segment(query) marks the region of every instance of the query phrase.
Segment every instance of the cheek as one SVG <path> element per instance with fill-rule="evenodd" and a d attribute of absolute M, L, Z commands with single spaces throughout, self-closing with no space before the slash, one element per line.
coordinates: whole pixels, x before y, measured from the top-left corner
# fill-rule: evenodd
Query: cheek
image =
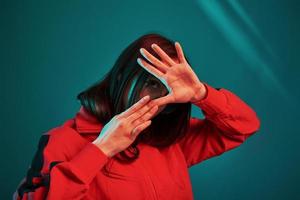
<path fill-rule="evenodd" d="M 147 90 L 142 90 L 140 93 L 140 98 L 141 98 L 147 95 L 151 95 L 150 94 Z"/>
<path fill-rule="evenodd" d="M 150 97 L 150 99 L 154 99 L 158 98 L 158 95 L 155 93 L 154 93 L 150 90 L 146 88 L 142 90 L 141 89 L 140 96 L 139 94 L 140 98 L 144 98 L 142 97 L 149 95 Z"/>

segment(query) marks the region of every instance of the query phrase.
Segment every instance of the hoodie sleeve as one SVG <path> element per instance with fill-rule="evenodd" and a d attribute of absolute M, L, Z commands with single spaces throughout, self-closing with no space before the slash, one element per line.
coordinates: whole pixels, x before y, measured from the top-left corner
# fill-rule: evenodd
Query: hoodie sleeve
<path fill-rule="evenodd" d="M 204 84 L 207 90 L 206 96 L 201 100 L 193 104 L 200 108 L 201 108 L 205 117 L 204 119 L 199 119 L 191 116 L 187 135 L 178 142 L 187 162 L 187 166 L 190 167 L 214 156 L 217 156 L 240 145 L 250 136 L 259 130 L 260 126 L 260 121 L 253 109 L 232 92 L 223 88 L 215 88 L 205 83 Z"/>
<path fill-rule="evenodd" d="M 98 172 L 104 165 L 108 158 L 94 143 L 88 143 L 74 156 L 70 159 L 67 159 L 60 149 L 60 145 L 50 140 L 52 136 L 48 134 L 45 134 L 40 137 L 38 148 L 35 154 L 26 176 L 21 182 L 13 195 L 13 199 L 20 200 L 38 200 L 45 199 L 49 200 L 66 199 L 82 199 L 82 197 L 86 196 L 89 188 L 89 185 Z"/>

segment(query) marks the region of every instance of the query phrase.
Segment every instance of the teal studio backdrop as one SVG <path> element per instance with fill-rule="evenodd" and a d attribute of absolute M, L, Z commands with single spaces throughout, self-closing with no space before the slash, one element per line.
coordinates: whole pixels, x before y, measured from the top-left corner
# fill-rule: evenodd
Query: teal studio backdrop
<path fill-rule="evenodd" d="M 238 95 L 256 111 L 261 121 L 261 127 L 259 131 L 240 146 L 219 156 L 210 159 L 190 168 L 191 180 L 195 199 L 210 200 L 250 200 L 257 199 L 267 200 L 300 199 L 299 185 L 300 175 L 300 159 L 299 152 L 300 132 L 298 128 L 299 122 L 299 101 L 300 97 L 299 82 L 300 70 L 299 61 L 299 33 L 300 5 L 299 1 L 255 0 L 202 1 L 198 0 L 107 1 L 85 0 L 63 1 L 4 0 L 0 1 L 1 41 L 1 165 L 0 199 L 10 199 L 18 184 L 25 175 L 37 148 L 38 140 L 41 134 L 52 128 L 62 124 L 67 119 L 72 118 L 81 105 L 76 99 L 77 94 L 101 78 L 111 67 L 123 49 L 135 39 L 145 33 L 156 32 L 180 42 L 198 77 L 213 86 L 229 89 Z M 192 115 L 202 118 L 203 114 L 200 109 L 193 107 Z"/>

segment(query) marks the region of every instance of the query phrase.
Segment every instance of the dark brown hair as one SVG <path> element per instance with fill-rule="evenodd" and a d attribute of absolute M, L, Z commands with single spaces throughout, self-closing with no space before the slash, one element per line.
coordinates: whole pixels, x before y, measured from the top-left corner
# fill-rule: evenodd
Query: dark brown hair
<path fill-rule="evenodd" d="M 155 43 L 161 47 L 172 59 L 178 56 L 173 41 L 160 34 L 154 33 L 149 33 L 144 35 L 143 35 L 131 43 L 121 54 L 110 71 L 99 81 L 77 95 L 77 99 L 80 100 L 81 104 L 102 123 L 105 124 L 109 122 L 114 116 L 124 111 L 138 101 L 137 97 L 147 77 L 151 76 L 156 78 L 137 63 L 137 57 L 143 58 L 139 50 L 142 47 L 146 49 L 157 58 L 161 60 L 155 51 L 151 48 L 151 44 Z M 141 142 L 160 148 L 166 147 L 172 144 L 185 135 L 187 131 L 188 126 L 191 113 L 191 102 L 185 103 L 178 103 L 171 105 L 175 108 L 172 112 L 168 113 L 161 112 L 153 118 L 150 126 L 149 126 L 141 132 L 133 143 L 125 150 L 119 153 L 122 158 L 116 158 L 122 161 L 129 162 L 135 160 L 139 155 L 139 150 L 136 145 Z M 122 99 L 127 83 L 136 75 L 138 75 L 136 87 L 134 89 L 128 105 L 124 105 Z M 129 156 L 126 152 L 127 149 L 132 156 Z"/>

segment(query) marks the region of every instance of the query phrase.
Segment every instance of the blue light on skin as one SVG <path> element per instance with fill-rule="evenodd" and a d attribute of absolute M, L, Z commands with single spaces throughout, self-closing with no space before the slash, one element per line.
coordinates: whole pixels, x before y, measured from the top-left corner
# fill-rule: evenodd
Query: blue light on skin
<path fill-rule="evenodd" d="M 141 66 L 147 71 L 161 81 L 165 86 L 168 90 L 169 92 L 173 91 L 171 89 L 166 82 L 165 79 L 164 79 L 153 73 L 145 66 L 142 63 L 140 58 L 138 58 L 137 61 L 139 64 Z M 147 59 L 155 68 L 155 66 L 151 61 L 146 55 L 143 51 L 143 48 L 140 48 L 140 52 L 143 56 L 144 59 Z M 179 59 L 177 57 L 173 57 L 171 58 L 174 62 L 179 63 Z M 168 66 L 169 66 L 169 64 L 163 60 L 159 59 L 161 62 Z M 162 71 L 161 71 L 163 73 L 167 73 Z"/>
<path fill-rule="evenodd" d="M 161 80 L 157 83 L 159 84 L 159 88 L 164 88 L 161 90 L 163 90 L 161 95 L 159 96 L 164 96 L 168 93 L 171 92 L 171 89 L 165 81 L 166 80 L 162 79 L 155 74 L 152 74 L 147 67 L 143 66 L 139 59 L 136 61 L 139 62 L 140 66 L 141 64 L 145 70 L 146 70 L 154 76 L 159 80 Z M 150 95 L 150 98 L 153 99 L 158 98 L 160 97 L 154 94 L 146 88 L 145 88 L 141 91 L 140 98 L 141 98 L 147 95 Z M 163 110 L 167 105 L 162 105 L 164 106 L 159 106 L 158 111 L 154 114 L 153 118 L 155 116 Z M 146 59 L 151 63 L 150 59 L 145 55 L 141 49 L 140 50 L 141 54 L 143 55 L 144 59 Z M 179 63 L 179 59 L 176 57 L 171 58 L 177 63 Z M 162 62 L 168 66 L 170 65 L 163 60 L 159 60 Z M 155 67 L 153 63 L 152 65 Z"/>
<path fill-rule="evenodd" d="M 143 66 L 143 68 L 151 74 L 153 78 L 152 79 L 153 80 L 155 80 L 159 86 L 158 88 L 153 91 L 151 87 L 153 86 L 150 86 L 144 87 L 142 91 L 141 90 L 140 98 L 142 98 L 147 95 L 151 95 L 150 96 L 151 99 L 155 99 L 166 95 L 167 93 L 171 92 L 171 89 L 165 81 L 166 80 L 162 79 L 155 74 L 152 74 L 150 70 L 141 63 L 139 59 L 137 59 L 137 62 L 139 62 L 139 64 Z M 153 117 L 155 116 L 163 110 L 167 105 L 161 105 L 163 106 L 159 106 L 157 111 L 153 116 Z M 142 50 L 143 49 L 140 49 L 140 53 L 143 55 L 144 59 L 146 59 L 155 67 L 153 63 L 151 61 L 144 53 Z M 172 60 L 177 63 L 179 63 L 179 59 L 177 57 L 173 57 Z M 163 60 L 159 60 L 167 66 L 169 66 L 169 64 Z M 156 95 L 159 93 L 160 93 L 160 95 Z M 157 79 L 154 78 L 155 76 Z M 161 72 L 164 73 L 166 72 Z M 158 80 L 160 81 L 157 81 Z"/>

